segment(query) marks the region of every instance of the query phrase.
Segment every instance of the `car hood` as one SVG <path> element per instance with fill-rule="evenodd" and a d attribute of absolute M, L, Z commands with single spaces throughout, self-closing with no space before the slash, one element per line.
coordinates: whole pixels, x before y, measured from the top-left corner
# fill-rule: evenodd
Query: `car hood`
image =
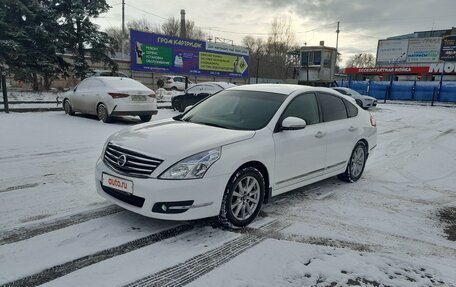
<path fill-rule="evenodd" d="M 173 160 L 177 159 L 181 159 L 206 150 L 233 143 L 251 138 L 255 135 L 255 131 L 232 130 L 204 125 L 168 119 L 151 123 L 141 124 L 121 131 L 113 135 L 108 139 L 111 143 L 157 158 L 165 160 L 169 159 Z"/>

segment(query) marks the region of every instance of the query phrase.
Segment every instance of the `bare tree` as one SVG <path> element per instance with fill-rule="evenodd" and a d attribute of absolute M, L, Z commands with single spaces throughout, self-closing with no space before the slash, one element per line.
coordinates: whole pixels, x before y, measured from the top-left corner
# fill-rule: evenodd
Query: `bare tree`
<path fill-rule="evenodd" d="M 350 57 L 347 61 L 346 67 L 355 67 L 359 68 L 372 67 L 375 65 L 375 57 L 373 54 L 369 53 L 361 53 Z"/>
<path fill-rule="evenodd" d="M 180 33 L 180 20 L 174 17 L 170 17 L 166 22 L 161 25 L 161 32 L 166 35 L 172 36 L 179 37 Z M 204 40 L 206 36 L 206 35 L 202 30 L 202 29 L 197 26 L 196 25 L 194 21 L 186 19 L 186 32 L 187 38 L 191 39 L 200 40 Z"/>
<path fill-rule="evenodd" d="M 266 63 L 266 67 L 269 67 L 269 77 L 280 79 L 285 79 L 291 76 L 294 68 L 289 52 L 297 48 L 297 46 L 294 33 L 291 26 L 291 20 L 288 18 L 281 18 L 275 17 L 271 24 L 271 29 L 267 40 L 265 44 Z M 274 67 L 274 69 L 270 69 L 270 67 Z"/>
<path fill-rule="evenodd" d="M 174 17 L 170 17 L 166 22 L 162 24 L 160 28 L 163 34 L 171 36 L 179 37 L 180 25 L 180 20 Z"/>
<path fill-rule="evenodd" d="M 143 18 L 141 19 L 129 21 L 126 26 L 130 29 L 141 31 L 150 32 L 160 32 L 160 29 L 158 25 L 150 23 L 147 19 Z"/>

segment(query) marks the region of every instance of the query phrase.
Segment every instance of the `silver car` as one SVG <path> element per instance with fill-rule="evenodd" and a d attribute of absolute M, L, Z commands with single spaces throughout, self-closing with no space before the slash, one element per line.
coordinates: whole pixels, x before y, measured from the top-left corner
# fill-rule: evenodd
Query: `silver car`
<path fill-rule="evenodd" d="M 356 102 L 361 108 L 366 109 L 377 106 L 377 99 L 374 98 L 366 95 L 363 95 L 352 89 L 343 87 L 334 87 L 331 89 L 333 89 L 339 92 L 344 95 L 349 96 L 355 99 Z"/>
<path fill-rule="evenodd" d="M 146 122 L 150 120 L 153 115 L 157 114 L 157 104 L 154 92 L 150 89 L 139 82 L 129 78 L 117 77 L 89 77 L 81 82 L 71 91 L 65 94 L 63 100 L 63 105 L 65 113 L 72 116 L 76 112 L 94 115 L 98 116 L 98 119 L 104 122 L 109 122 L 112 116 L 121 116 L 126 115 L 139 116 L 142 122 Z"/>

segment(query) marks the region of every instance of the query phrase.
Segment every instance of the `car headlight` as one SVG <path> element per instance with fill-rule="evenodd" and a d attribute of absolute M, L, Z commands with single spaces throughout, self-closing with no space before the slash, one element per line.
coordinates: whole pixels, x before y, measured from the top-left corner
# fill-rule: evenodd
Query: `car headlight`
<path fill-rule="evenodd" d="M 195 179 L 202 178 L 211 165 L 219 159 L 221 155 L 221 147 L 209 150 L 193 155 L 182 160 L 175 164 L 169 168 L 158 177 L 161 179 Z"/>

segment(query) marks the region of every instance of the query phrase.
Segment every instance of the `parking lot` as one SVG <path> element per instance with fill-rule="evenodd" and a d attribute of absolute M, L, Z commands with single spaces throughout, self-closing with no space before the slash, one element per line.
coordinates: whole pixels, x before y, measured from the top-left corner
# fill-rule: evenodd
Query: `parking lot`
<path fill-rule="evenodd" d="M 115 132 L 141 122 L 134 118 L 116 119 L 112 124 L 105 124 L 89 116 L 68 116 L 61 112 L 0 114 L 0 202 L 0 286 L 134 286 L 445 286 L 456 286 L 456 243 L 454 239 L 456 220 L 456 108 L 392 104 L 381 104 L 372 111 L 377 120 L 378 146 L 368 161 L 363 177 L 356 183 L 348 184 L 333 178 L 276 197 L 263 208 L 258 219 L 246 229 L 227 230 L 206 219 L 193 222 L 170 222 L 146 218 L 114 206 L 96 194 L 94 184 L 94 167 L 107 137 Z M 178 113 L 168 109 L 160 109 L 154 120 L 172 117 Z"/>

